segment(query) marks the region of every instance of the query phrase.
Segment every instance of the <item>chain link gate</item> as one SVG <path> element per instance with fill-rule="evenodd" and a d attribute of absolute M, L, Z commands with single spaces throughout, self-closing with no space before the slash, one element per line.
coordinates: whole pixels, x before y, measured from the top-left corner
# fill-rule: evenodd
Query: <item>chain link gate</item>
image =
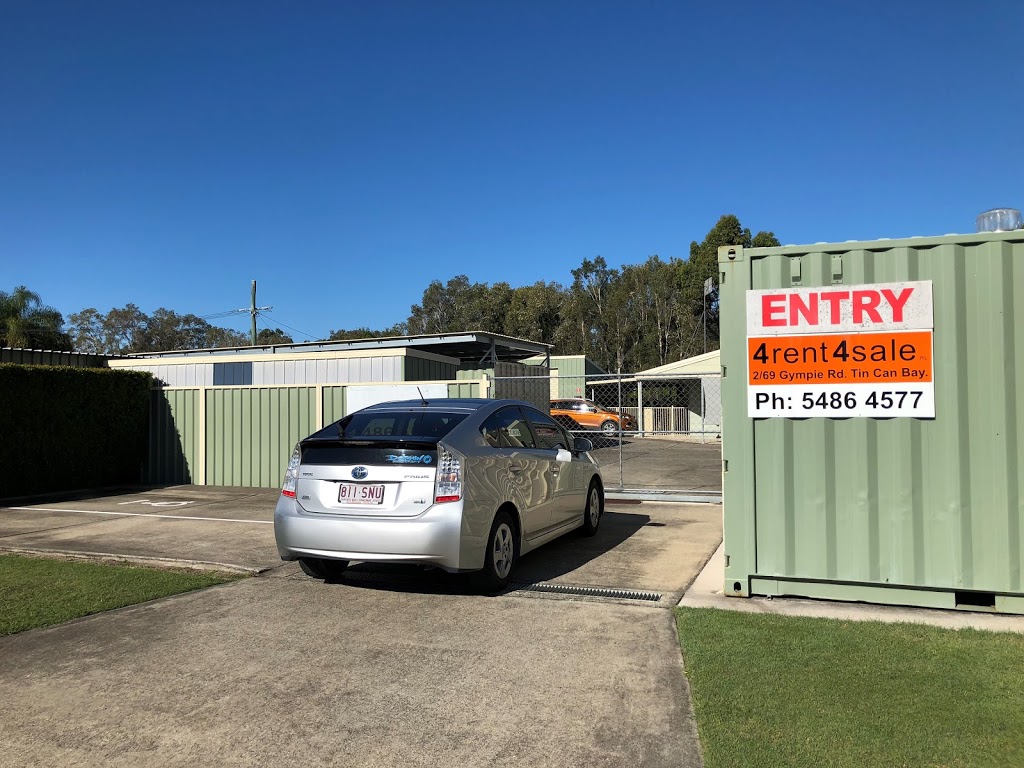
<path fill-rule="evenodd" d="M 540 392 L 530 398 L 575 436 L 582 436 L 594 442 L 593 456 L 598 461 L 607 492 L 631 497 L 697 501 L 720 501 L 722 489 L 721 448 L 721 376 L 708 374 L 681 376 L 677 374 L 640 374 L 551 376 L 547 403 Z M 494 377 L 493 397 L 506 397 L 508 392 L 520 391 L 528 384 L 537 387 L 537 377 Z"/>

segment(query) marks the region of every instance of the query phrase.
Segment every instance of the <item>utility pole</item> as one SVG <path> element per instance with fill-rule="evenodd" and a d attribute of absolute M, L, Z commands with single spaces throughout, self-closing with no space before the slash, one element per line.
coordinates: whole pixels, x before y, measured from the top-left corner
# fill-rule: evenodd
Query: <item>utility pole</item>
<path fill-rule="evenodd" d="M 251 285 L 251 302 L 249 310 L 238 310 L 241 311 L 248 311 L 251 316 L 251 345 L 256 347 L 257 341 L 257 329 L 256 318 L 260 311 L 271 311 L 273 307 L 256 307 L 256 301 L 257 285 L 256 280 L 252 280 Z"/>

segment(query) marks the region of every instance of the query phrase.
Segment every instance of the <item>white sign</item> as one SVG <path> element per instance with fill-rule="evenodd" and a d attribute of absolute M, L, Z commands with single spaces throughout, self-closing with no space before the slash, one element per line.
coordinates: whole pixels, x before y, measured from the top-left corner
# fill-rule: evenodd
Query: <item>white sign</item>
<path fill-rule="evenodd" d="M 746 293 L 747 336 L 751 336 L 894 330 L 921 330 L 933 328 L 932 296 L 932 281 L 828 286 L 815 288 L 752 290 Z"/>
<path fill-rule="evenodd" d="M 444 398 L 448 398 L 448 388 L 446 383 L 430 384 L 371 385 L 365 386 L 350 386 L 346 388 L 346 413 L 349 414 L 375 404 L 392 401 L 411 400 L 418 400 L 421 396 L 427 400 Z"/>
<path fill-rule="evenodd" d="M 748 291 L 746 297 L 747 319 L 748 415 L 755 418 L 862 417 L 935 417 L 933 370 L 933 314 L 931 281 L 914 282 Z"/>

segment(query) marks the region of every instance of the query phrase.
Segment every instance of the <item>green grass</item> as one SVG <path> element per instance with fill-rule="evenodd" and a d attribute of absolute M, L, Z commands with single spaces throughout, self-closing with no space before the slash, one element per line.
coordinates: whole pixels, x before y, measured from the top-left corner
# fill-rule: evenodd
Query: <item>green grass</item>
<path fill-rule="evenodd" d="M 746 614 L 707 609 L 677 609 L 677 623 L 707 768 L 867 766 L 1024 766 L 1024 636 L 964 630 L 954 631 L 916 625 L 855 622 Z"/>
<path fill-rule="evenodd" d="M 0 555 L 0 636 L 59 623 L 78 617 L 214 585 L 238 578 L 231 575 L 172 571 L 130 566 L 27 557 L 16 555 Z"/>

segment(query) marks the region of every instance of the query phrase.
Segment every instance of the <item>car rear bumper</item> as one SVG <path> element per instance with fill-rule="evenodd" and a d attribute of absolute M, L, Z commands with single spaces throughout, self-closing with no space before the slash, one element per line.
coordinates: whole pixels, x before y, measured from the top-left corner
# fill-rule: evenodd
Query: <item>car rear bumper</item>
<path fill-rule="evenodd" d="M 278 552 L 283 560 L 295 560 L 303 557 L 343 559 L 357 561 L 406 562 L 431 564 L 450 571 L 463 570 L 459 549 L 462 539 L 462 502 L 432 505 L 420 515 L 410 518 L 371 518 L 306 512 L 292 499 L 281 495 L 275 508 L 274 525 Z"/>

